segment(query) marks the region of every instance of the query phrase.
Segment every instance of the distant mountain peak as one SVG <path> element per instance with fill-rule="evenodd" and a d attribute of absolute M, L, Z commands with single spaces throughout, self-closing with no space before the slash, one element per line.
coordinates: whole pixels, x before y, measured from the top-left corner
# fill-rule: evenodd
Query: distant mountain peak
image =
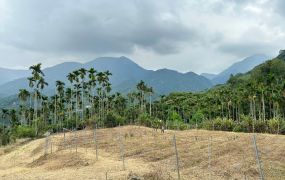
<path fill-rule="evenodd" d="M 160 69 L 156 70 L 156 72 L 167 72 L 178 73 L 178 71 L 165 68 Z"/>
<path fill-rule="evenodd" d="M 131 59 L 125 56 L 121 56 L 121 57 L 118 58 L 121 59 L 131 60 Z"/>
<path fill-rule="evenodd" d="M 198 74 L 195 73 L 191 71 L 184 73 L 186 75 L 198 75 Z M 200 76 L 201 75 L 199 75 L 199 76 Z"/>
<path fill-rule="evenodd" d="M 215 84 L 222 84 L 226 82 L 230 77 L 232 73 L 234 75 L 240 73 L 245 73 L 251 70 L 256 66 L 265 62 L 265 61 L 270 59 L 270 57 L 266 55 L 262 54 L 256 54 L 245 58 L 242 60 L 235 63 L 225 70 L 220 73 L 212 79 L 212 82 Z"/>

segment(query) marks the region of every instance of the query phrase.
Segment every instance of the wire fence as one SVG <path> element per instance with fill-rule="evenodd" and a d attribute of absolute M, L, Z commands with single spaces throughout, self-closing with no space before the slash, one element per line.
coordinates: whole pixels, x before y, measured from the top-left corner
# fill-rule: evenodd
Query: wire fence
<path fill-rule="evenodd" d="M 68 150 L 77 154 L 79 149 L 93 152 L 97 160 L 101 158 L 100 152 L 104 152 L 108 153 L 122 161 L 121 170 L 132 170 L 132 166 L 128 166 L 128 161 L 132 159 L 139 159 L 147 162 L 156 164 L 157 166 L 163 165 L 164 173 L 168 174 L 170 179 L 192 179 L 190 178 L 202 179 L 285 179 L 285 142 L 281 140 L 276 142 L 271 140 L 270 137 L 261 135 L 243 134 L 239 135 L 234 133 L 224 136 L 215 132 L 204 134 L 199 131 L 194 135 L 193 131 L 178 132 L 173 131 L 169 131 L 162 133 L 142 127 L 135 126 L 131 127 L 120 127 L 111 129 L 99 129 L 75 131 L 66 130 L 59 136 L 47 135 L 44 146 L 44 155 Z M 283 149 L 283 150 L 276 151 L 276 149 Z"/>

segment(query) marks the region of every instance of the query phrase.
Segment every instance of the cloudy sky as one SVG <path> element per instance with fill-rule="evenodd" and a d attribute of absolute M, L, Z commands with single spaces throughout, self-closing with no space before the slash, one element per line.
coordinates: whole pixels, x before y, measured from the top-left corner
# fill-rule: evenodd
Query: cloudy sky
<path fill-rule="evenodd" d="M 140 65 L 148 69 L 171 68 L 182 72 L 193 71 L 198 73 L 205 72 L 217 73 L 236 61 L 248 56 L 259 53 L 275 56 L 280 49 L 285 49 L 285 0 L 279 0 L 162 0 L 50 0 L 0 0 L 0 67 L 19 68 L 27 67 L 41 61 L 45 67 L 67 61 L 75 61 L 86 62 L 101 56 L 127 56 Z"/>

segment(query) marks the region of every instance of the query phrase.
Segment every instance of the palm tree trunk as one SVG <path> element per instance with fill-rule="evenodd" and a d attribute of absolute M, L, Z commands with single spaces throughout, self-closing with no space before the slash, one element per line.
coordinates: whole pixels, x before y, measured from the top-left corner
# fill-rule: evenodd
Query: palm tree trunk
<path fill-rule="evenodd" d="M 57 110 L 57 105 L 56 101 L 57 101 L 56 95 L 55 93 L 54 104 L 54 117 L 53 124 L 56 124 L 57 122 L 57 114 L 56 116 Z"/>
<path fill-rule="evenodd" d="M 222 110 L 222 119 L 224 119 L 224 111 L 223 102 L 221 102 Z"/>
<path fill-rule="evenodd" d="M 150 118 L 152 115 L 152 96 L 150 94 L 150 104 L 149 102 L 150 106 Z"/>
<path fill-rule="evenodd" d="M 36 136 L 38 134 L 37 123 L 37 91 L 35 91 L 35 101 L 34 106 L 35 120 L 34 118 L 35 122 L 35 124 Z"/>
<path fill-rule="evenodd" d="M 82 120 L 81 118 L 82 122 L 84 119 L 84 79 L 82 82 L 82 118 L 81 116 Z"/>
<path fill-rule="evenodd" d="M 30 106 L 29 111 L 29 126 L 31 126 L 32 118 L 31 112 L 32 104 L 32 97 L 30 94 L 29 99 L 29 108 Z"/>
<path fill-rule="evenodd" d="M 264 93 L 262 90 L 262 113 L 263 121 L 265 122 L 266 115 L 265 114 L 265 104 L 264 97 Z"/>
<path fill-rule="evenodd" d="M 76 131 L 78 127 L 77 119 L 78 105 L 78 93 L 76 90 L 76 109 L 75 113 L 76 127 Z"/>
<path fill-rule="evenodd" d="M 256 104 L 254 98 L 253 101 L 253 107 L 254 117 L 255 122 L 256 120 Z"/>
<path fill-rule="evenodd" d="M 60 114 L 58 119 L 59 119 L 60 126 L 59 124 L 60 128 L 61 131 L 62 129 L 62 120 L 61 116 L 62 110 L 60 104 L 61 106 L 61 97 L 59 92 L 59 114 Z"/>
<path fill-rule="evenodd" d="M 252 99 L 250 97 L 250 115 L 253 120 L 253 110 L 252 103 Z"/>
<path fill-rule="evenodd" d="M 229 120 L 231 116 L 230 113 L 230 106 L 228 102 L 228 118 Z"/>

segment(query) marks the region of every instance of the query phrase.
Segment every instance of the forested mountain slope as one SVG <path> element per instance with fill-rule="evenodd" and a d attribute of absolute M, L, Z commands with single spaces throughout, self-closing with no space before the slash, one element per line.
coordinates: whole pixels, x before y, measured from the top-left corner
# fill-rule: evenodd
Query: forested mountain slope
<path fill-rule="evenodd" d="M 232 76 L 226 84 L 217 86 L 203 93 L 173 93 L 156 102 L 161 112 L 160 114 L 165 115 L 169 110 L 169 107 L 176 112 L 186 121 L 195 124 L 207 120 L 212 120 L 218 118 L 228 119 L 228 126 L 224 127 L 211 125 L 209 128 L 224 128 L 233 130 L 234 126 L 232 123 L 235 122 L 238 126 L 236 130 L 245 131 L 251 131 L 268 132 L 273 131 L 274 127 L 280 132 L 285 133 L 285 125 L 284 121 L 285 113 L 285 52 L 281 50 L 281 53 L 275 58 L 257 66 L 252 70 L 245 74 L 239 74 Z M 168 108 L 165 108 L 164 104 L 168 104 Z M 162 116 L 159 118 L 167 118 Z"/>

